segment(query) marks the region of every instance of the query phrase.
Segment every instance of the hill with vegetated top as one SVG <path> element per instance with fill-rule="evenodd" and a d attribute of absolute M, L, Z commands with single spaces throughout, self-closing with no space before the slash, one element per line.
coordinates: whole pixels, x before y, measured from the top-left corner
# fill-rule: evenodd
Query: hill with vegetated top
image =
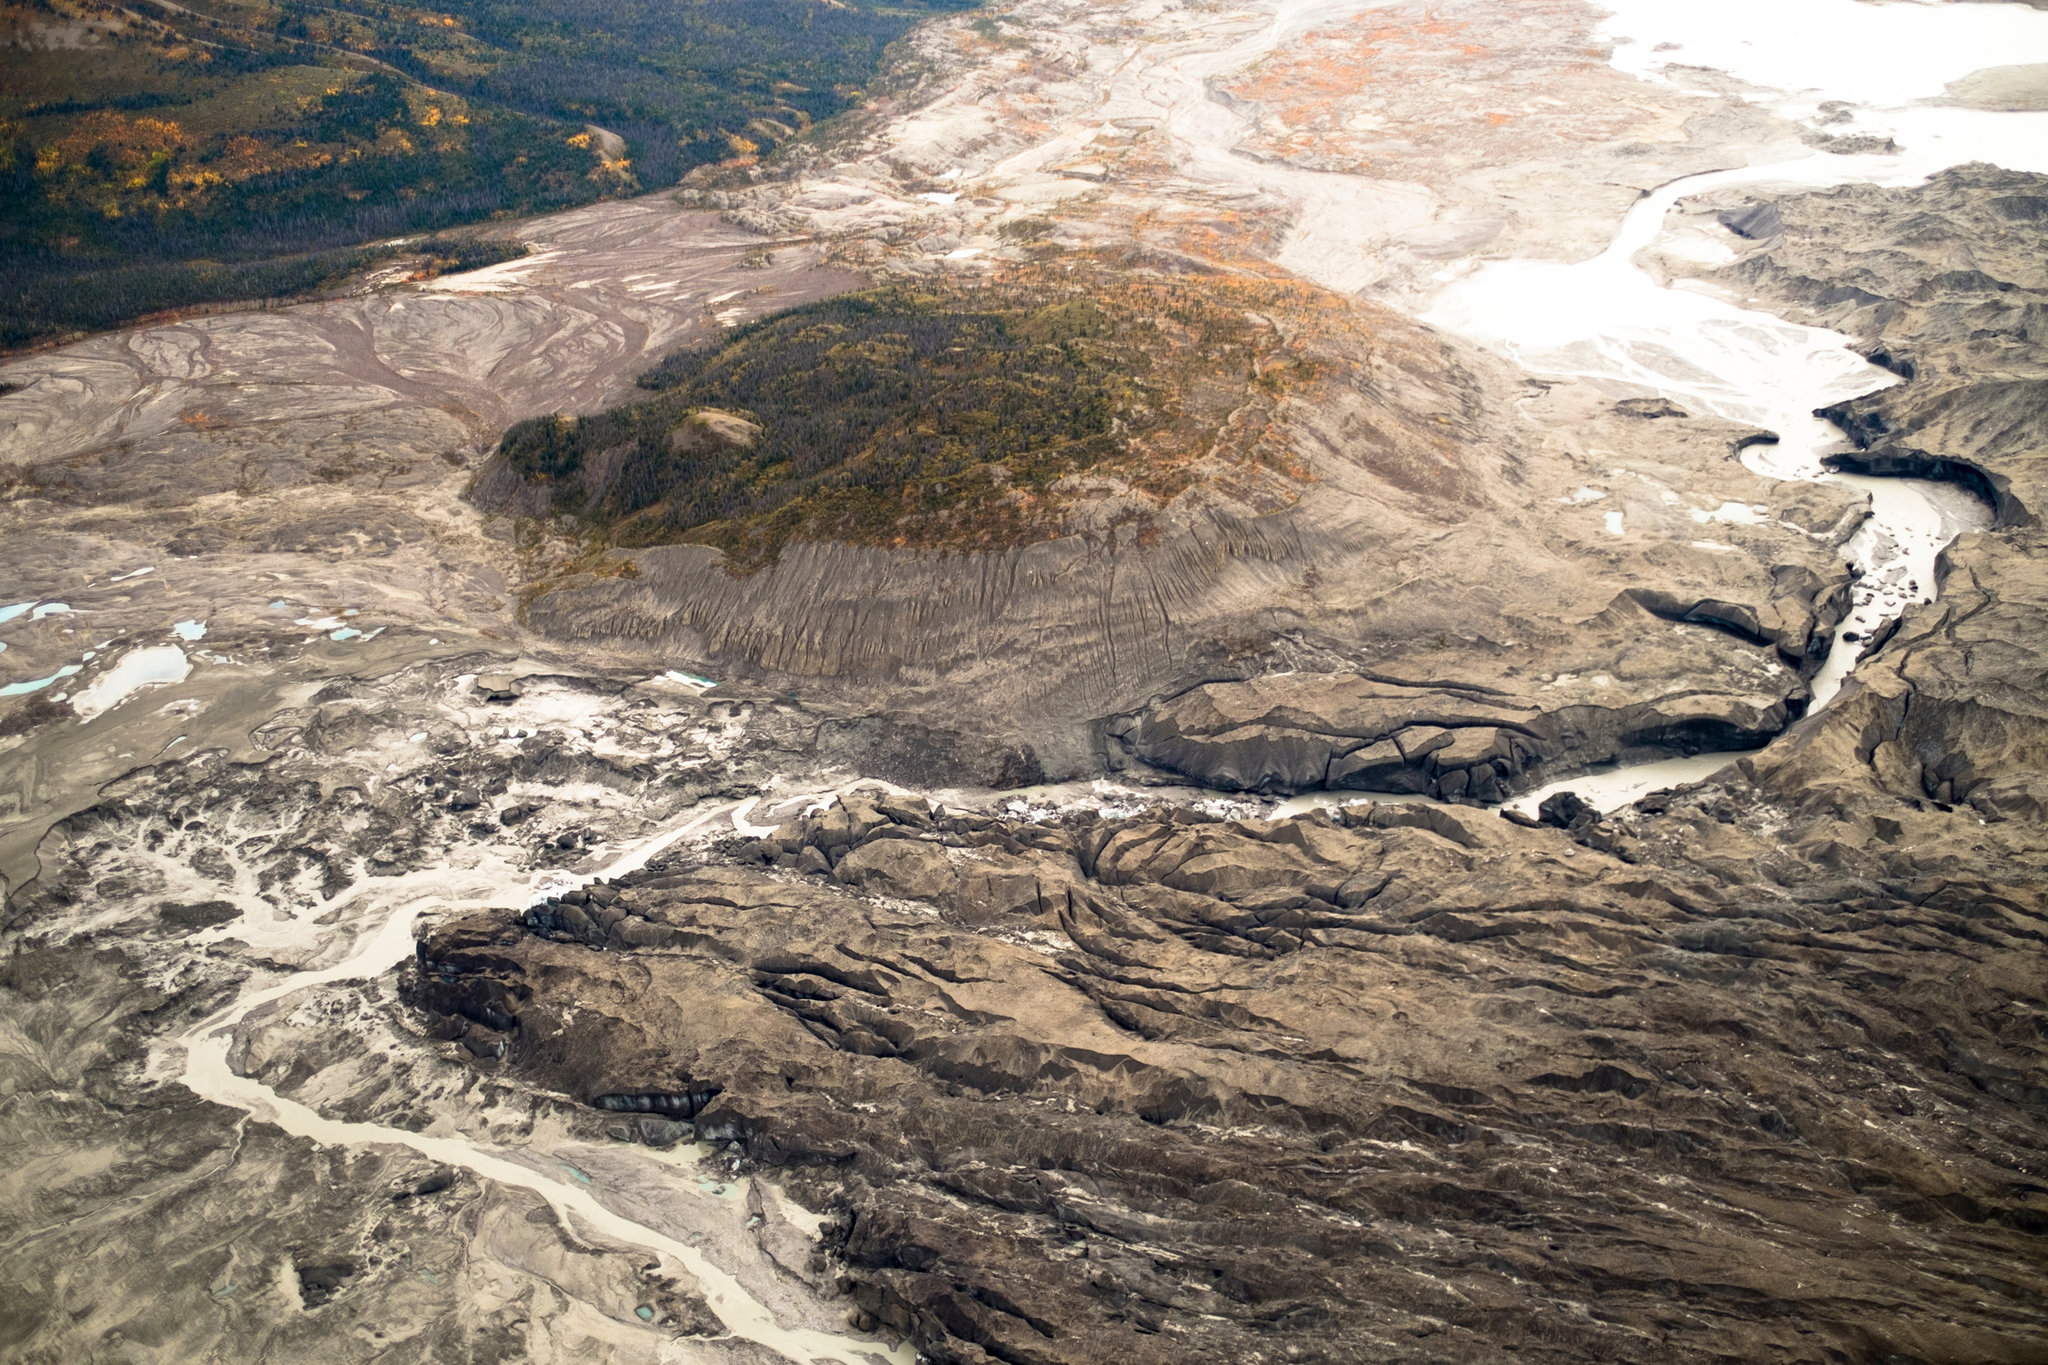
<path fill-rule="evenodd" d="M 511 428 L 478 497 L 494 509 L 575 514 L 617 546 L 687 543 L 717 545 L 742 572 L 773 562 L 792 541 L 823 540 L 898 548 L 1004 549 L 1063 534 L 1075 503 L 1100 499 L 1100 480 L 1113 480 L 1126 502 L 1121 519 L 1141 522 L 1198 481 L 1223 482 L 1268 508 L 1288 505 L 1311 475 L 1297 450 L 1270 430 L 1283 398 L 1321 383 L 1324 368 L 1297 330 L 1302 322 L 1358 324 L 1334 298 L 1293 282 L 1225 276 L 1154 276 L 1018 266 L 987 282 L 900 283 L 795 309 L 738 330 L 714 345 L 672 356 L 639 381 L 659 396 L 590 417 L 544 417 Z M 729 414 L 740 422 L 705 426 L 707 414 Z"/>

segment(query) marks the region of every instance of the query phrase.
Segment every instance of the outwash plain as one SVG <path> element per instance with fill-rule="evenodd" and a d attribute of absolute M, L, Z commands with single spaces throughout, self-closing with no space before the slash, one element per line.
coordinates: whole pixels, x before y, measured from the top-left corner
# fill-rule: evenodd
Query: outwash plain
<path fill-rule="evenodd" d="M 775 150 L 693 170 L 679 190 L 487 226 L 527 254 L 432 280 L 387 271 L 320 302 L 176 315 L 0 363 L 0 1357 L 12 1361 L 1158 1362 L 1572 1361 L 2037 1362 L 2048 1356 L 2048 12 L 2023 4 L 1448 0 L 1425 4 L 1021 0 L 920 23 L 858 105 Z"/>

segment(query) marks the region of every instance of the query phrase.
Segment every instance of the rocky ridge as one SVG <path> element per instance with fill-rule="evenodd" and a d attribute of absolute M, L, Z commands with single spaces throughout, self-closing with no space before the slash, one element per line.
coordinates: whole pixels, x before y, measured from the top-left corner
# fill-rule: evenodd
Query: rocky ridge
<path fill-rule="evenodd" d="M 422 941 L 415 997 L 487 1061 L 605 1108 L 687 1118 L 834 1215 L 826 1235 L 861 1314 L 907 1332 L 934 1361 L 1240 1360 L 1283 1348 L 1290 1359 L 1553 1358 L 2026 1358 L 2044 1327 L 2030 1304 L 2048 1192 L 2027 1175 L 2041 1160 L 2023 1002 L 2046 904 L 2017 868 L 1991 883 L 1916 868 L 1941 817 L 1905 819 L 1896 852 L 1846 853 L 1832 870 L 1766 833 L 1792 814 L 1770 798 L 1709 789 L 1570 834 L 1435 808 L 1363 805 L 1283 820 L 1217 820 L 1186 812 L 1032 822 L 853 796 L 717 861 L 659 867 L 524 913 L 458 919 Z M 1974 981 L 1959 1006 L 1948 994 L 1958 969 Z M 1591 1315 L 1560 1321 L 1559 1301 L 1587 1303 Z"/>

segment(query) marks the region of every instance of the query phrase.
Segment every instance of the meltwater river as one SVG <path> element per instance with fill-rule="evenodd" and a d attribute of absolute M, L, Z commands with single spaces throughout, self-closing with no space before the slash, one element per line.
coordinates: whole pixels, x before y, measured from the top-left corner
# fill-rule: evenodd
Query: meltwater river
<path fill-rule="evenodd" d="M 205 1099 L 245 1111 L 293 1135 L 329 1145 L 404 1147 L 441 1164 L 466 1170 L 497 1184 L 526 1189 L 545 1200 L 568 1237 L 644 1248 L 693 1278 L 705 1300 L 733 1337 L 759 1345 L 791 1361 L 867 1365 L 911 1365 L 915 1354 L 906 1343 L 890 1349 L 875 1342 L 781 1323 L 737 1278 L 680 1237 L 630 1217 L 604 1202 L 596 1188 L 561 1176 L 559 1163 L 532 1163 L 524 1151 L 456 1135 L 432 1135 L 374 1123 L 333 1120 L 231 1069 L 234 1028 L 264 1006 L 315 987 L 382 976 L 414 955 L 414 924 L 427 904 L 442 909 L 502 904 L 513 875 L 508 867 L 495 899 L 468 900 L 461 879 L 426 874 L 366 883 L 366 894 L 381 902 L 362 918 L 376 923 L 345 960 L 324 969 L 300 972 L 245 996 L 189 1031 L 162 1060 L 177 1066 L 176 1079 Z M 722 821 L 741 826 L 744 803 L 729 803 L 682 817 L 665 830 L 639 842 L 599 871 L 572 879 L 578 884 L 639 870 L 655 856 L 692 835 L 708 835 Z M 555 875 L 544 889 L 561 890 L 566 883 Z"/>
<path fill-rule="evenodd" d="M 1668 211 L 1684 196 L 1739 187 L 1795 191 L 1852 182 L 1906 185 L 1970 160 L 2048 174 L 2048 113 L 1991 112 L 1942 103 L 1946 85 L 1985 67 L 2048 62 L 2048 13 L 2014 5 L 1816 0 L 1606 0 L 1601 36 L 1613 44 L 1612 64 L 1646 81 L 1665 81 L 1667 66 L 1715 68 L 1750 84 L 1752 99 L 1793 123 L 1828 114 L 1830 132 L 1895 139 L 1896 153 L 1841 157 L 1787 144 L 1758 152 L 1758 164 L 1682 178 L 1642 198 L 1603 253 L 1586 262 L 1498 261 L 1449 284 L 1435 298 L 1424 320 L 1502 351 L 1535 372 L 1587 380 L 1617 395 L 1661 394 L 1692 410 L 1772 429 L 1781 441 L 1748 448 L 1744 461 L 1759 475 L 1847 483 L 1870 496 L 1873 514 L 1844 551 L 1861 570 L 1851 610 L 1812 686 L 1814 710 L 1829 703 L 1855 665 L 1859 640 L 1933 592 L 1935 555 L 1960 532 L 1989 525 L 1990 511 L 1961 489 L 1918 480 L 1845 476 L 1826 471 L 1821 456 L 1847 447 L 1840 432 L 1813 415 L 1815 409 L 1897 382 L 1850 350 L 1848 337 L 1740 307 L 1699 288 L 1659 286 L 1633 260 L 1663 234 Z M 1381 275 L 1368 244 L 1429 221 L 1435 206 L 1424 189 L 1236 155 L 1252 124 L 1211 92 L 1211 82 L 1247 68 L 1313 29 L 1334 31 L 1392 0 L 1277 0 L 1258 16 L 1227 12 L 1190 20 L 1132 52 L 1110 82 L 1100 118 L 1146 119 L 1166 129 L 1180 172 L 1209 191 L 1269 194 L 1294 206 L 1294 224 L 1274 260 L 1316 283 L 1347 292 L 1367 287 Z M 1601 809 L 1614 809 L 1657 787 L 1703 778 L 1731 760 L 1726 754 L 1683 758 L 1578 776 L 1509 803 L 1530 809 L 1551 791 L 1569 786 Z"/>
<path fill-rule="evenodd" d="M 1838 429 L 1814 415 L 1816 409 L 1898 382 L 1850 349 L 1847 337 L 1739 307 L 1703 290 L 1660 286 L 1635 264 L 1635 255 L 1658 239 L 1670 208 L 1687 195 L 1742 186 L 1834 183 L 1845 159 L 1817 155 L 1805 161 L 1686 177 L 1642 198 L 1604 253 L 1584 263 L 1510 262 L 1491 265 L 1442 292 L 1425 320 L 1496 347 L 1532 371 L 1587 380 L 1619 395 L 1653 393 L 1702 412 L 1775 431 L 1778 443 L 1749 445 L 1741 457 L 1754 472 L 1776 479 L 1818 480 L 1852 485 L 1871 498 L 1872 514 L 1844 549 L 1862 572 L 1825 664 L 1812 681 L 1813 710 L 1831 702 L 1860 654 L 1859 640 L 1915 602 L 1933 600 L 1936 554 L 1960 532 L 1990 526 L 1991 509 L 1955 486 L 1923 480 L 1842 475 L 1826 470 L 1821 457 L 1849 447 Z M 1660 786 L 1702 778 L 1731 760 L 1725 755 L 1704 755 L 1631 766 L 1569 779 L 1510 803 L 1531 808 L 1552 790 L 1570 788 L 1601 809 L 1612 809 Z"/>
<path fill-rule="evenodd" d="M 1934 103 L 1947 84 L 1984 67 L 2048 61 L 2048 14 L 2014 5 L 1873 4 L 1855 0 L 1744 0 L 1704 7 L 1675 0 L 1611 0 L 1603 33 L 1616 43 L 1614 64 L 1645 79 L 1660 79 L 1665 62 L 1717 68 L 1763 87 L 1758 98 L 1786 118 L 1806 118 L 1831 100 L 1851 121 L 1832 129 L 1894 138 L 1898 152 L 1845 157 L 1818 152 L 1676 180 L 1641 199 L 1602 254 L 1579 264 L 1515 261 L 1490 264 L 1441 291 L 1424 320 L 1493 347 L 1535 372 L 1582 379 L 1618 394 L 1662 395 L 1692 410 L 1760 426 L 1780 435 L 1778 444 L 1748 446 L 1742 459 L 1768 478 L 1841 482 L 1869 495 L 1872 515 L 1844 549 L 1862 572 L 1825 664 L 1812 681 L 1814 710 L 1830 703 L 1857 662 L 1863 638 L 1914 603 L 1933 599 L 1935 557 L 1957 534 L 1991 525 L 1991 509 L 1957 487 L 1922 480 L 1841 475 L 1827 471 L 1821 457 L 1850 446 L 1815 410 L 1898 382 L 1851 350 L 1848 337 L 1738 306 L 1703 288 L 1659 286 L 1634 260 L 1663 235 L 1669 210 L 1687 196 L 1744 187 L 1796 191 L 1854 182 L 1909 186 L 1951 165 L 1980 160 L 2015 170 L 2048 172 L 2048 113 L 1989 112 Z M 1569 788 L 1605 811 L 1657 788 L 1704 777 L 1731 761 L 1726 754 L 1668 760 L 1563 780 L 1509 803 L 1529 811 L 1553 791 Z"/>

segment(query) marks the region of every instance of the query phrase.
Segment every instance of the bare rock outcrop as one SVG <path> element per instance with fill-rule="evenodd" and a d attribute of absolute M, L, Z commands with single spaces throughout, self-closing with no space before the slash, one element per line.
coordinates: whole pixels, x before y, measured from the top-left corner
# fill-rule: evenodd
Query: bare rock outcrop
<path fill-rule="evenodd" d="M 453 920 L 423 941 L 411 993 L 426 1011 L 503 1039 L 503 1067 L 596 1104 L 675 1111 L 834 1216 L 823 1236 L 861 1313 L 908 1333 L 933 1361 L 1240 1361 L 1283 1339 L 1302 1359 L 1475 1359 L 1534 1349 L 1549 1358 L 2021 1358 L 2048 1337 L 2033 1297 L 2048 1196 L 2018 1174 L 2040 1159 L 2038 1044 L 2012 1028 L 2040 956 L 2039 852 L 1984 880 L 1929 879 L 1912 869 L 1951 819 L 1930 811 L 1859 865 L 1829 873 L 1769 834 L 1788 814 L 1710 789 L 1661 801 L 1661 812 L 1560 830 L 1519 828 L 1488 815 L 1372 804 L 1287 820 L 1224 822 L 1184 812 L 1046 825 L 851 798 L 764 841 L 823 854 L 830 875 L 724 865 L 651 869 L 603 889 L 616 899 Z M 1911 1269 L 1968 1264 L 1968 1277 Z"/>

